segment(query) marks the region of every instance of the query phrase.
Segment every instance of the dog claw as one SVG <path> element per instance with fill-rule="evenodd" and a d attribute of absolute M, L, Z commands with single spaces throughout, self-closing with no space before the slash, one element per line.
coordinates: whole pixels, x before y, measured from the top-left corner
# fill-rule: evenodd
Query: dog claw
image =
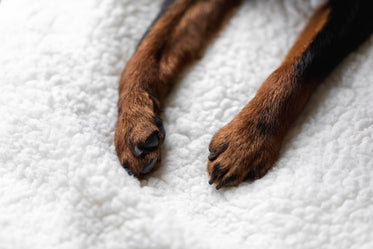
<path fill-rule="evenodd" d="M 118 101 L 118 117 L 115 132 L 114 144 L 119 159 L 124 169 L 137 178 L 141 180 L 144 175 L 156 169 L 161 164 L 162 152 L 161 145 L 165 137 L 165 133 L 161 117 L 157 114 L 160 113 L 159 106 L 159 100 L 147 92 L 148 91 L 140 86 L 135 90 L 124 89 L 124 92 L 120 94 L 120 98 Z"/>
<path fill-rule="evenodd" d="M 211 152 L 208 157 L 209 160 L 211 161 L 215 160 L 217 156 L 216 157 L 215 152 Z"/>
<path fill-rule="evenodd" d="M 217 172 L 215 175 L 212 175 L 209 181 L 209 184 L 212 185 L 217 178 L 218 174 L 217 176 Z"/>
<path fill-rule="evenodd" d="M 158 131 L 154 131 L 146 140 L 143 146 L 142 147 L 141 145 L 142 149 L 151 150 L 155 148 L 159 145 L 159 141 L 158 137 L 159 133 Z"/>
<path fill-rule="evenodd" d="M 122 164 L 123 168 L 128 169 L 129 168 L 129 164 L 127 160 L 124 160 Z"/>
<path fill-rule="evenodd" d="M 209 161 L 214 161 L 221 153 L 226 152 L 224 151 L 228 148 L 228 144 L 224 143 L 222 143 L 216 148 L 211 148 L 211 145 L 209 148 L 210 153 L 208 157 Z"/>
<path fill-rule="evenodd" d="M 211 177 L 208 183 L 210 184 L 208 185 L 212 185 L 215 179 L 214 179 Z"/>
<path fill-rule="evenodd" d="M 158 135 L 159 133 L 158 131 L 154 131 L 146 140 L 144 144 L 142 145 L 137 145 L 137 143 L 134 147 L 134 151 L 133 151 L 136 157 L 142 157 L 147 153 L 145 152 L 150 152 L 154 150 L 158 147 L 159 143 Z"/>
<path fill-rule="evenodd" d="M 218 190 L 222 188 L 223 186 L 224 185 L 220 184 L 216 186 L 216 190 Z"/>
<path fill-rule="evenodd" d="M 124 160 L 122 166 L 129 175 L 131 176 L 134 174 L 130 171 L 129 166 L 129 162 L 126 160 Z"/>
<path fill-rule="evenodd" d="M 230 184 L 238 179 L 238 176 L 234 174 L 235 175 L 231 175 L 227 177 L 223 178 L 223 180 L 217 185 L 216 189 L 218 190 L 223 187 L 227 185 L 228 184 Z"/>
<path fill-rule="evenodd" d="M 141 174 L 146 174 L 150 172 L 154 167 L 156 163 L 157 159 L 155 158 L 153 159 L 152 160 L 152 161 L 142 169 Z"/>
<path fill-rule="evenodd" d="M 214 167 L 212 173 L 211 172 L 211 177 L 209 181 L 210 186 L 216 179 L 217 179 L 219 171 L 220 171 L 220 165 L 218 162 Z"/>
<path fill-rule="evenodd" d="M 138 157 L 142 157 L 144 153 L 144 151 L 137 146 L 139 145 L 135 145 L 134 150 L 134 154 Z"/>
<path fill-rule="evenodd" d="M 156 115 L 155 117 L 154 115 L 154 120 L 160 132 L 161 136 L 161 143 L 162 141 L 162 144 L 165 139 L 166 133 L 163 125 L 162 118 L 161 120 L 160 116 Z"/>

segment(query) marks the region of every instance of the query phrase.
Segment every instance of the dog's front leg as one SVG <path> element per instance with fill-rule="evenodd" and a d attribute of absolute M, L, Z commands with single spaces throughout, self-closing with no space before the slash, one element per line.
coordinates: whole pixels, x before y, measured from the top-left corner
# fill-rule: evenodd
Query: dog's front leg
<path fill-rule="evenodd" d="M 373 5 L 372 0 L 330 0 L 325 5 L 318 9 L 286 57 L 282 64 L 262 85 L 255 96 L 232 121 L 215 134 L 210 144 L 210 152 L 207 170 L 210 175 L 210 184 L 216 183 L 218 189 L 224 186 L 230 186 L 237 185 L 246 178 L 260 178 L 269 170 L 277 159 L 281 143 L 289 127 L 300 112 L 318 83 L 352 50 L 369 37 L 373 30 L 373 16 L 371 12 Z"/>
<path fill-rule="evenodd" d="M 160 13 L 150 29 L 144 36 L 136 51 L 125 67 L 119 85 L 118 118 L 115 133 L 115 146 L 118 157 L 124 168 L 130 173 L 138 177 L 143 175 L 158 167 L 161 160 L 161 151 L 160 146 L 165 137 L 165 132 L 159 115 L 162 107 L 162 103 L 174 82 L 176 77 L 185 65 L 198 58 L 207 41 L 217 32 L 234 8 L 241 1 L 237 0 L 166 0 Z"/>

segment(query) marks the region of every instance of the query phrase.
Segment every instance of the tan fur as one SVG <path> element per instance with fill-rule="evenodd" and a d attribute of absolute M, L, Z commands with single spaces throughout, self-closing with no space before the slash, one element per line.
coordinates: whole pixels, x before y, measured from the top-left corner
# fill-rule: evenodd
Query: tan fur
<path fill-rule="evenodd" d="M 128 161 L 130 171 L 138 177 L 142 168 L 153 159 L 157 158 L 157 169 L 161 160 L 161 151 L 160 147 L 143 157 L 136 157 L 133 152 L 134 145 L 143 143 L 153 131 L 159 130 L 154 121 L 154 116 L 159 114 L 163 100 L 173 85 L 177 76 L 185 66 L 199 58 L 202 51 L 207 43 L 219 30 L 225 21 L 231 14 L 234 8 L 241 0 L 178 0 L 173 3 L 162 17 L 155 24 L 126 65 L 119 84 L 119 96 L 118 105 L 119 113 L 115 133 L 115 145 L 117 154 L 121 163 Z"/>
<path fill-rule="evenodd" d="M 152 132 L 160 130 L 154 120 L 154 116 L 159 114 L 163 101 L 169 90 L 174 84 L 176 78 L 185 66 L 199 58 L 206 44 L 217 32 L 231 14 L 240 1 L 226 0 L 178 0 L 173 3 L 162 17 L 156 22 L 125 67 L 119 86 L 119 99 L 118 103 L 119 115 L 116 127 L 115 138 L 116 151 L 121 162 L 128 162 L 130 171 L 139 176 L 142 168 L 153 159 L 157 159 L 157 169 L 161 160 L 161 151 L 160 146 L 155 150 L 141 157 L 135 157 L 133 149 L 134 145 L 143 143 Z M 219 187 L 237 185 L 247 177 L 258 178 L 263 176 L 273 165 L 277 159 L 281 143 L 289 127 L 304 106 L 316 85 L 316 81 L 303 83 L 296 76 L 295 68 L 302 54 L 325 23 L 329 14 L 329 9 L 325 5 L 316 12 L 287 55 L 279 68 L 271 74 L 258 90 L 256 95 L 231 122 L 218 131 L 213 137 L 209 148 L 212 153 L 206 169 L 211 177 L 211 183 L 216 183 Z M 163 139 L 161 134 L 159 139 Z"/>
<path fill-rule="evenodd" d="M 255 96 L 230 123 L 219 130 L 214 136 L 210 144 L 210 152 L 219 151 L 218 156 L 215 154 L 212 160 L 208 161 L 207 170 L 212 178 L 211 182 L 217 183 L 219 189 L 221 186 L 236 186 L 248 176 L 255 179 L 263 176 L 273 165 L 277 159 L 282 141 L 289 127 L 302 109 L 316 86 L 316 80 L 309 82 L 299 82 L 303 80 L 296 77 L 295 68 L 302 54 L 326 22 L 330 10 L 324 6 L 316 12 L 287 55 L 279 68 L 268 77 L 258 90 Z M 222 151 L 218 149 L 223 143 L 226 149 Z M 264 127 L 264 135 L 258 127 Z M 219 170 L 212 174 L 216 166 Z"/>

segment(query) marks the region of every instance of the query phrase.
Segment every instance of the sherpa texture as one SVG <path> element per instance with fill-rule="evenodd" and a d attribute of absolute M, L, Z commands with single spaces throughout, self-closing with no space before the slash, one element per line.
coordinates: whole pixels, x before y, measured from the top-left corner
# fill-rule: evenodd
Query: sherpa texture
<path fill-rule="evenodd" d="M 76 249 L 227 248 L 336 248 L 373 248 L 373 41 L 372 37 L 346 59 L 316 91 L 286 138 L 279 161 L 265 177 L 252 183 L 243 183 L 239 187 L 217 191 L 207 183 L 206 163 L 208 143 L 215 132 L 234 117 L 253 96 L 262 82 L 278 65 L 315 8 L 311 1 L 297 0 L 254 0 L 244 2 L 219 36 L 207 49 L 204 57 L 186 71 L 169 98 L 163 115 L 167 132 L 162 167 L 147 180 L 141 181 L 127 175 L 118 162 L 113 145 L 114 126 L 116 119 L 117 84 L 123 67 L 133 52 L 137 43 L 159 9 L 161 1 L 143 0 L 6 0 L 0 6 L 0 249 Z"/>

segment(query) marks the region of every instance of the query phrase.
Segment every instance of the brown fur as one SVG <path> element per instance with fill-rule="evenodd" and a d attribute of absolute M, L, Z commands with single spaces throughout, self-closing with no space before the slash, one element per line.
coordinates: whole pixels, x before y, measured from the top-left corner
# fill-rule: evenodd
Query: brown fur
<path fill-rule="evenodd" d="M 326 7 L 321 7 L 314 15 L 289 52 L 281 65 L 275 72 L 270 75 L 258 90 L 256 95 L 231 122 L 219 130 L 214 136 L 210 144 L 210 150 L 213 154 L 208 163 L 207 170 L 211 177 L 210 183 L 216 183 L 218 188 L 225 186 L 233 186 L 237 185 L 247 177 L 254 178 L 260 178 L 271 168 L 277 159 L 281 143 L 289 127 L 306 103 L 316 85 L 316 80 L 309 82 L 302 82 L 302 78 L 297 78 L 295 69 L 299 59 L 307 47 L 326 22 L 329 11 Z M 224 147 L 224 150 L 218 149 Z"/>
<path fill-rule="evenodd" d="M 198 58 L 206 43 L 219 29 L 235 7 L 241 1 L 217 0 L 204 1 L 190 0 L 177 0 L 154 25 L 124 69 L 119 86 L 119 99 L 118 103 L 119 115 L 116 127 L 115 138 L 116 151 L 121 162 L 125 164 L 134 175 L 139 176 L 143 167 L 155 158 L 157 161 L 156 169 L 160 164 L 161 152 L 160 146 L 145 155 L 135 156 L 134 149 L 135 145 L 144 143 L 151 133 L 161 130 L 154 121 L 154 117 L 159 114 L 163 100 L 174 83 L 178 73 L 189 63 Z M 281 65 L 275 72 L 271 74 L 258 90 L 256 95 L 229 124 L 219 130 L 214 136 L 210 144 L 210 155 L 207 170 L 211 177 L 210 183 L 216 183 L 217 187 L 237 185 L 247 177 L 260 178 L 272 167 L 278 156 L 281 143 L 289 127 L 305 104 L 316 85 L 316 80 L 309 82 L 299 82 L 303 80 L 296 77 L 295 68 L 302 54 L 315 36 L 326 22 L 329 11 L 324 5 L 316 12 L 289 52 Z M 159 139 L 163 141 L 163 135 L 159 132 Z"/>
<path fill-rule="evenodd" d="M 159 114 L 163 100 L 174 83 L 176 76 L 187 64 L 200 57 L 201 52 L 207 43 L 217 32 L 240 0 L 212 0 L 208 1 L 186 0 L 177 0 L 170 7 L 164 15 L 157 21 L 127 64 L 122 74 L 119 86 L 119 96 L 118 105 L 119 115 L 116 126 L 115 135 L 115 145 L 117 154 L 121 163 L 125 163 L 129 169 L 134 175 L 138 176 L 145 165 L 156 157 L 157 163 L 156 168 L 160 165 L 161 151 L 160 147 L 141 157 L 134 156 L 134 145 L 145 143 L 146 139 L 155 131 L 159 131 L 159 127 L 155 124 L 154 117 Z M 163 140 L 161 132 L 158 140 Z"/>

